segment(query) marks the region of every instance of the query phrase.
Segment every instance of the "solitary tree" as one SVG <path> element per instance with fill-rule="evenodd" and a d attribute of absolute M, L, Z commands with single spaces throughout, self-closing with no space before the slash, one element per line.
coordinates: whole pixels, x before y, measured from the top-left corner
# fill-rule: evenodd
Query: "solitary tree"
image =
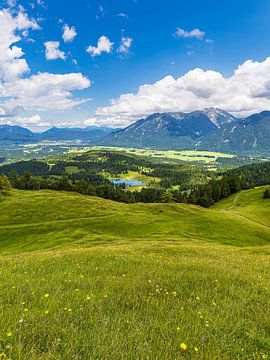
<path fill-rule="evenodd" d="M 5 195 L 9 193 L 10 190 L 11 192 L 12 187 L 8 179 L 5 175 L 1 175 L 0 173 L 0 195 Z"/>
<path fill-rule="evenodd" d="M 169 191 L 164 192 L 161 196 L 161 202 L 168 203 L 170 203 L 175 202 L 176 198 L 175 200 L 173 193 Z"/>

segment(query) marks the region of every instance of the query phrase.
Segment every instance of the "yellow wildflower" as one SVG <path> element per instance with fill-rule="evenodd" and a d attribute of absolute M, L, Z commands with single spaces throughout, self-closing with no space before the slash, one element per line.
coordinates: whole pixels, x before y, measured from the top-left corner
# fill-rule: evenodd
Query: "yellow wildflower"
<path fill-rule="evenodd" d="M 183 350 L 187 350 L 187 345 L 185 343 L 181 343 L 180 348 Z"/>

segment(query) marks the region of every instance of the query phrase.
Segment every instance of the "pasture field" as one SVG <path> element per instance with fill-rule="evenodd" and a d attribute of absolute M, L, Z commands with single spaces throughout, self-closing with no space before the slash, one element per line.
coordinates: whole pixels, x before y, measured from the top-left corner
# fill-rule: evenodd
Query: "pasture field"
<path fill-rule="evenodd" d="M 94 146 L 94 147 L 82 149 L 81 151 L 89 151 L 89 149 L 117 151 L 129 153 L 136 155 L 147 156 L 157 158 L 163 158 L 179 160 L 184 161 L 201 162 L 208 163 L 216 162 L 218 158 L 226 158 L 231 159 L 236 157 L 235 155 L 222 153 L 218 152 L 202 151 L 190 150 L 179 151 L 171 150 L 161 150 L 147 149 L 131 148 L 113 147 L 99 146 Z"/>
<path fill-rule="evenodd" d="M 0 358 L 16 360 L 71 359 L 154 359 L 269 359 L 270 349 L 269 321 L 270 315 L 269 285 L 270 225 L 268 217 L 270 202 L 261 198 L 264 187 L 240 193 L 238 200 L 232 197 L 210 209 L 181 204 L 124 204 L 98 198 L 72 193 L 48 191 L 16 191 L 0 200 Z M 252 217 L 252 209 L 257 201 L 261 210 Z M 241 215 L 234 209 L 239 200 L 241 204 Z"/>

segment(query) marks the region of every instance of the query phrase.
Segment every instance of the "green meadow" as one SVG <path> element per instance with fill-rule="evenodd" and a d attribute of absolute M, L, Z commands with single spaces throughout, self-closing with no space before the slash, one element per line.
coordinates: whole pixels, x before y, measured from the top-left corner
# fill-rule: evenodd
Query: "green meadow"
<path fill-rule="evenodd" d="M 270 349 L 270 280 L 269 256 L 270 252 L 270 201 L 262 198 L 265 187 L 242 192 L 223 201 L 209 209 L 183 204 L 124 204 L 98 198 L 72 193 L 48 191 L 15 191 L 0 200 L 0 359 L 39 359 L 154 359 L 269 359 Z"/>
<path fill-rule="evenodd" d="M 94 146 L 90 148 L 85 148 L 81 150 L 82 152 L 87 151 L 90 149 L 116 151 L 125 152 L 130 154 L 146 156 L 157 158 L 164 158 L 185 161 L 199 162 L 210 163 L 217 161 L 218 158 L 224 158 L 231 159 L 236 157 L 235 155 L 218 152 L 189 150 L 178 151 L 176 150 L 157 150 L 151 149 L 129 148 L 121 147 L 99 146 Z"/>

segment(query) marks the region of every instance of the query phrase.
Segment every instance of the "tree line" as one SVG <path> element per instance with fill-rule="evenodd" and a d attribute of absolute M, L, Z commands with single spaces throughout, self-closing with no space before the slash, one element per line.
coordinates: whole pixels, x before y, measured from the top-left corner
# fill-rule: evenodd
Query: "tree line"
<path fill-rule="evenodd" d="M 248 165 L 227 172 L 216 177 L 205 184 L 191 186 L 190 189 L 185 189 L 173 190 L 165 186 L 151 186 L 143 188 L 141 191 L 131 191 L 123 186 L 115 186 L 107 179 L 100 174 L 87 172 L 81 172 L 71 175 L 47 175 L 49 165 L 40 162 L 34 169 L 34 174 L 28 170 L 20 174 L 15 169 L 10 173 L 8 177 L 1 175 L 2 183 L 2 188 L 7 185 L 7 181 L 15 188 L 29 190 L 37 190 L 44 189 L 72 191 L 88 195 L 98 196 L 104 198 L 127 203 L 142 202 L 148 203 L 163 202 L 167 202 L 188 203 L 208 207 L 218 201 L 242 190 L 252 188 L 258 186 L 270 184 L 270 162 Z M 18 168 L 22 170 L 22 164 L 20 163 Z M 0 191 L 7 191 L 0 188 Z M 25 162 L 29 165 L 30 162 Z M 267 198 L 268 194 L 264 196 Z M 39 175 L 44 174 L 45 176 Z"/>

